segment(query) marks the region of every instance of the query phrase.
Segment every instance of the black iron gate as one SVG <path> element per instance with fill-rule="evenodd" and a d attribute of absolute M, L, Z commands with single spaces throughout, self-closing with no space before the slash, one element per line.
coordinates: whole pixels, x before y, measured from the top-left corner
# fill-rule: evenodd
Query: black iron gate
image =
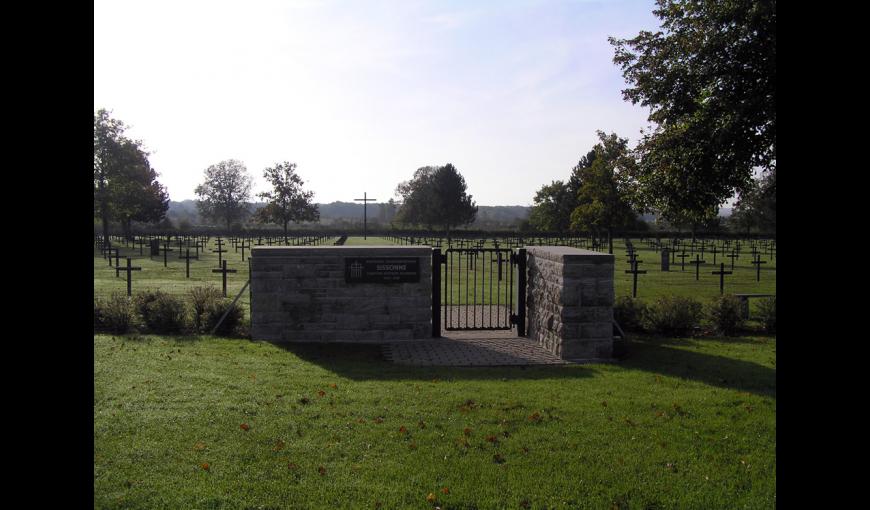
<path fill-rule="evenodd" d="M 436 247 L 433 251 L 433 337 L 439 337 L 442 330 L 509 330 L 516 326 L 518 336 L 525 336 L 525 248 L 516 250 L 493 248 L 449 248 L 443 254 Z"/>

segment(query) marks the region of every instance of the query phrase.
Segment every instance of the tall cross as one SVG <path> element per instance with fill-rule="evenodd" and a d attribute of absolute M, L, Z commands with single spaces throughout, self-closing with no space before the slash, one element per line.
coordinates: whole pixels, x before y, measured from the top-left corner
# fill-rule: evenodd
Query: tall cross
<path fill-rule="evenodd" d="M 191 259 L 197 259 L 198 261 L 198 256 L 192 256 L 191 257 L 189 248 L 187 248 L 186 251 L 186 255 L 179 258 L 184 258 L 186 262 L 186 278 L 190 278 L 189 274 L 190 262 Z"/>
<path fill-rule="evenodd" d="M 760 274 L 761 264 L 764 264 L 768 262 L 764 261 L 763 260 L 762 262 L 761 257 L 759 252 L 754 258 L 754 260 L 750 263 L 756 266 L 757 278 L 757 282 L 760 282 Z"/>
<path fill-rule="evenodd" d="M 695 265 L 696 269 L 696 281 L 700 280 L 699 279 L 699 269 L 700 265 L 705 263 L 705 261 L 701 259 L 700 258 L 700 254 L 696 254 L 695 256 L 695 260 L 694 261 L 690 261 L 689 263 Z"/>
<path fill-rule="evenodd" d="M 365 191 L 363 198 L 353 199 L 356 201 L 363 201 L 364 205 L 364 239 L 367 239 L 367 226 L 366 228 L 367 220 L 367 202 L 371 201 L 375 201 L 377 199 L 368 199 Z"/>

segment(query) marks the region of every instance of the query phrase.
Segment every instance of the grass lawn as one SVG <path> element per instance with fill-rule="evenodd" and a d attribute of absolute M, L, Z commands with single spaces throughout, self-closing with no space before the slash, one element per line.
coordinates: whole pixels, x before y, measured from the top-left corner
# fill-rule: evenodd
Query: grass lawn
<path fill-rule="evenodd" d="M 630 342 L 630 356 L 618 364 L 527 368 L 408 368 L 381 361 L 377 347 L 277 345 L 226 338 L 94 335 L 94 492 L 96 508 L 457 508 L 773 508 L 776 504 L 776 341 L 771 337 L 669 339 L 640 337 Z"/>

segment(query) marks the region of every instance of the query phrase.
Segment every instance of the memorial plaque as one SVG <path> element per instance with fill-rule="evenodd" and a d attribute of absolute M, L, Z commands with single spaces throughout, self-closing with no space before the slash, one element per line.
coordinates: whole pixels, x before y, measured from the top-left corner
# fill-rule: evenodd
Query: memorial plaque
<path fill-rule="evenodd" d="M 345 282 L 350 283 L 390 283 L 419 282 L 420 276 L 419 258 L 413 257 L 384 257 L 380 258 L 362 257 L 347 257 L 345 261 Z"/>

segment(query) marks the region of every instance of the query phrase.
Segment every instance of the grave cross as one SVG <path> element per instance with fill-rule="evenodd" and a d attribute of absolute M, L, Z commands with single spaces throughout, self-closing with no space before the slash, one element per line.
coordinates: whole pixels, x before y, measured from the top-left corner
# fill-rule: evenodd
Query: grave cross
<path fill-rule="evenodd" d="M 733 273 L 733 271 L 724 271 L 724 263 L 720 263 L 720 271 L 714 271 L 710 274 L 719 275 L 720 277 L 720 294 L 724 294 L 724 276 L 729 275 Z"/>
<path fill-rule="evenodd" d="M 251 246 L 247 239 L 243 239 L 240 245 L 242 251 L 241 252 L 241 260 L 244 261 L 245 259 L 245 251 L 246 247 L 250 249 Z"/>
<path fill-rule="evenodd" d="M 131 258 L 126 256 L 126 268 L 120 270 L 125 270 L 127 273 L 127 297 L 131 296 L 132 271 L 141 271 L 142 267 L 131 267 Z"/>
<path fill-rule="evenodd" d="M 368 199 L 365 191 L 363 198 L 353 199 L 356 201 L 362 201 L 364 205 L 364 239 L 367 239 L 367 203 L 375 201 L 377 199 Z"/>
<path fill-rule="evenodd" d="M 190 256 L 190 251 L 188 247 L 186 250 L 186 256 L 179 258 L 184 258 L 186 262 L 186 278 L 189 278 L 190 259 L 198 259 L 198 256 Z"/>
<path fill-rule="evenodd" d="M 164 267 L 168 267 L 167 253 L 171 251 L 174 251 L 174 249 L 168 247 L 170 242 L 168 239 L 164 241 L 162 250 L 164 257 Z"/>
<path fill-rule="evenodd" d="M 681 258 L 681 271 L 684 271 L 685 262 L 685 258 L 689 256 L 688 253 L 687 255 L 684 248 L 680 255 L 676 255 Z"/>
<path fill-rule="evenodd" d="M 756 266 L 757 278 L 757 282 L 760 282 L 760 272 L 761 264 L 763 264 L 767 263 L 766 261 L 762 261 L 759 253 L 751 263 L 752 264 Z"/>
<path fill-rule="evenodd" d="M 714 244 L 711 249 L 712 254 L 713 252 L 714 258 L 713 263 L 715 266 L 716 262 L 717 253 L 719 253 L 715 244 Z"/>
<path fill-rule="evenodd" d="M 696 253 L 694 261 L 690 261 L 690 264 L 692 264 L 696 266 L 696 281 L 700 280 L 699 279 L 699 269 L 700 265 L 705 263 L 705 261 L 700 259 L 700 255 Z"/>
<path fill-rule="evenodd" d="M 223 241 L 219 236 L 216 240 L 216 243 L 219 249 L 210 251 L 218 253 L 219 259 L 219 266 L 221 265 L 222 259 L 222 253 L 225 253 L 227 250 L 222 249 L 223 245 Z M 270 247 L 271 245 L 271 238 L 270 240 Z"/>
<path fill-rule="evenodd" d="M 734 263 L 735 259 L 739 259 L 739 252 L 736 250 L 732 250 L 732 251 L 727 257 L 731 258 L 731 270 L 733 271 L 734 267 Z"/>
<path fill-rule="evenodd" d="M 227 260 L 222 260 L 222 269 L 212 269 L 212 273 L 222 273 L 222 282 L 223 296 L 227 298 L 227 273 L 235 273 L 238 271 L 234 269 L 227 269 Z"/>
<path fill-rule="evenodd" d="M 625 270 L 625 272 L 633 275 L 633 297 L 636 298 L 637 296 L 637 274 L 645 274 L 647 273 L 646 269 L 641 271 L 637 269 L 637 263 L 640 261 L 634 260 L 632 266 L 632 270 Z"/>

